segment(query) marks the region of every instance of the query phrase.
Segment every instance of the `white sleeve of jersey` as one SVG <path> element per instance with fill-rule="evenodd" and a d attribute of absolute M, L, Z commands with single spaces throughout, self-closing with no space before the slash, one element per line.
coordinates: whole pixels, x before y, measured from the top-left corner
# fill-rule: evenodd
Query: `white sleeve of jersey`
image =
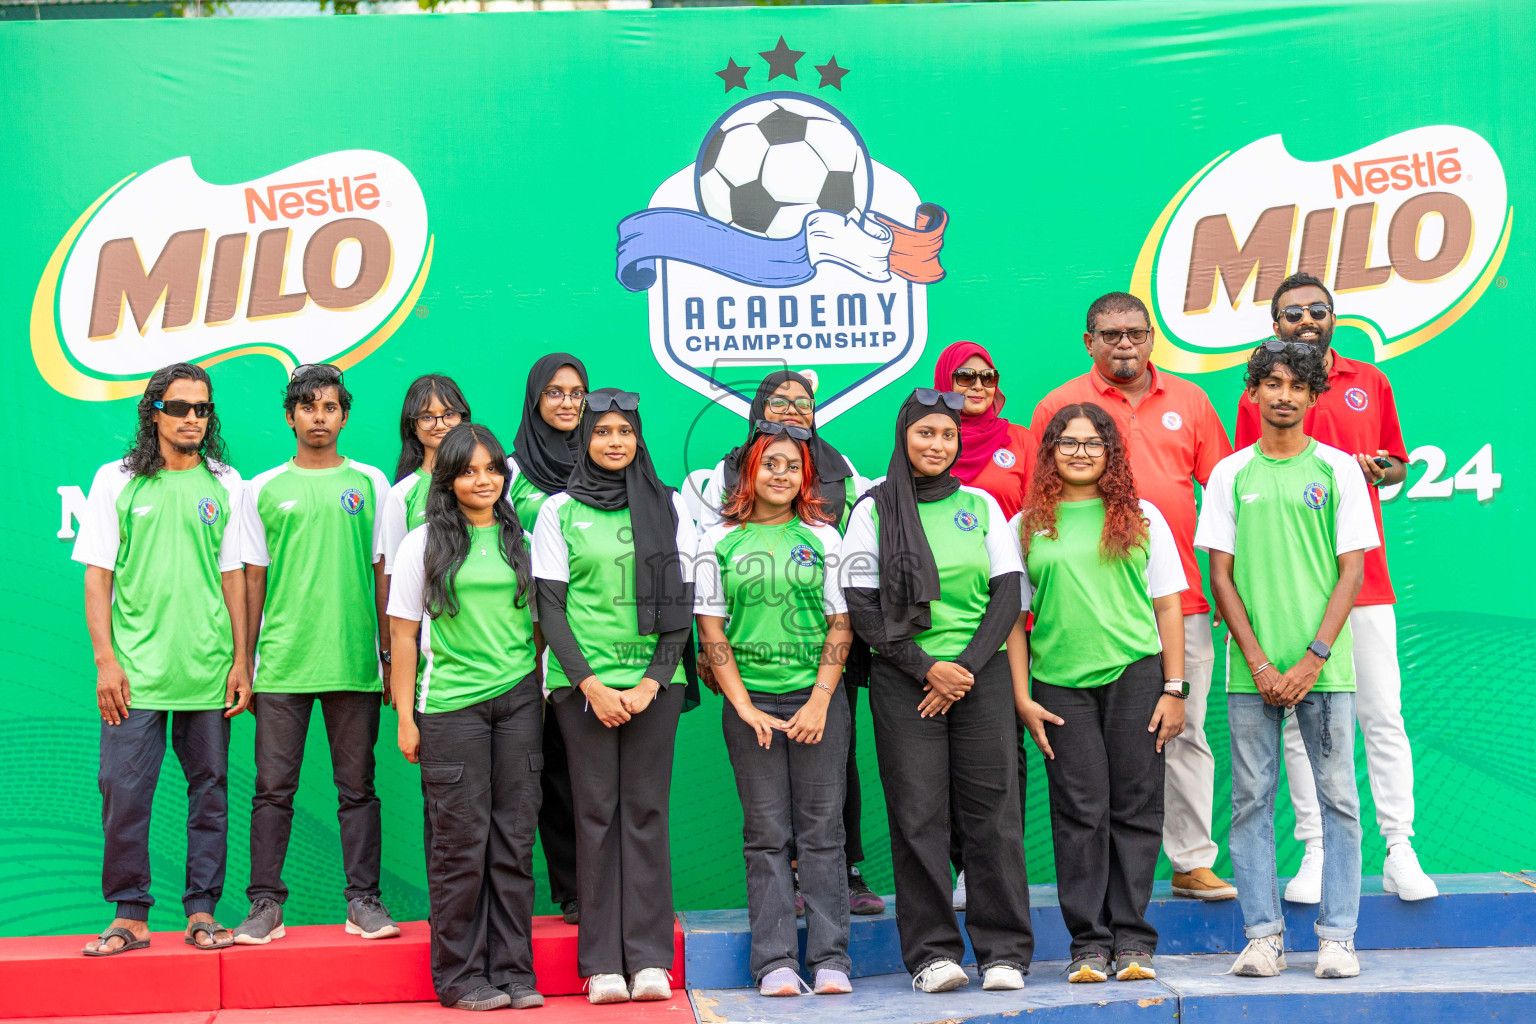
<path fill-rule="evenodd" d="M 72 560 L 114 572 L 121 539 L 115 503 L 130 478 L 118 460 L 100 467 L 94 476 L 71 554 Z"/>
<path fill-rule="evenodd" d="M 700 538 L 694 572 L 695 596 L 694 612 L 698 615 L 727 618 L 728 612 L 715 546 L 731 531 L 732 527 L 722 524 L 712 528 Z"/>
<path fill-rule="evenodd" d="M 991 495 L 978 489 L 967 488 L 985 499 L 988 513 L 988 525 L 985 542 L 990 564 L 989 579 L 1010 573 L 1023 573 L 1023 565 L 1020 545 L 1016 531 L 1006 529 L 1007 522 L 1001 508 Z"/>
<path fill-rule="evenodd" d="M 374 506 L 372 550 L 373 561 L 376 562 L 385 555 L 383 525 L 384 513 L 392 489 L 385 474 L 375 467 L 359 464 L 358 468 L 362 469 L 373 483 L 373 500 Z"/>
<path fill-rule="evenodd" d="M 385 573 L 391 575 L 396 551 L 408 532 L 407 514 L 405 497 L 417 479 L 414 474 L 410 474 L 392 486 L 384 501 L 378 519 L 379 544 L 385 560 Z"/>
<path fill-rule="evenodd" d="M 817 537 L 821 540 L 823 547 L 823 601 L 825 615 L 843 614 L 847 612 L 846 598 L 839 580 L 838 566 L 841 562 L 842 539 L 835 528 L 829 525 L 815 527 Z"/>
<path fill-rule="evenodd" d="M 673 492 L 672 499 L 678 520 L 676 532 L 676 539 L 682 579 L 684 583 L 695 582 L 695 564 L 697 557 L 699 538 L 694 522 L 683 498 L 679 492 Z"/>
<path fill-rule="evenodd" d="M 701 537 L 723 522 L 720 512 L 723 501 L 723 486 L 724 464 L 723 459 L 708 475 L 700 492 L 700 507 L 697 525 L 698 532 Z"/>
<path fill-rule="evenodd" d="M 387 613 L 390 617 L 419 622 L 425 618 L 424 593 L 424 556 L 427 532 L 430 527 L 424 525 L 409 533 L 402 541 L 394 557 L 394 566 L 388 596 Z"/>
<path fill-rule="evenodd" d="M 854 501 L 863 496 L 873 484 L 871 480 L 860 475 L 851 461 L 844 455 L 844 459 L 854 484 Z"/>
<path fill-rule="evenodd" d="M 532 573 L 535 578 L 559 582 L 569 582 L 569 549 L 560 528 L 559 509 L 570 498 L 562 492 L 552 496 L 544 502 L 538 515 L 533 532 L 532 555 Z"/>
<path fill-rule="evenodd" d="M 262 567 L 270 565 L 270 553 L 266 542 L 265 525 L 259 515 L 259 495 L 266 482 L 283 470 L 279 469 L 260 474 L 245 485 L 243 498 L 238 503 L 239 512 L 237 516 L 242 525 L 241 556 L 243 562 Z"/>
<path fill-rule="evenodd" d="M 1161 512 L 1148 500 L 1142 499 L 1140 503 L 1143 513 L 1149 521 L 1149 554 L 1147 568 L 1149 595 L 1154 599 L 1180 593 L 1189 588 L 1173 534 Z"/>
<path fill-rule="evenodd" d="M 1238 454 L 1223 460 L 1215 467 L 1203 492 L 1202 503 L 1193 544 L 1197 549 L 1235 554 L 1236 538 L 1234 489 Z"/>
<path fill-rule="evenodd" d="M 1025 567 L 1021 575 L 1021 608 L 1027 611 L 1031 606 L 1034 587 L 1028 573 L 1027 564 L 1022 555 L 1022 542 L 1018 540 L 1022 528 L 1023 518 L 1022 510 L 1014 516 L 1008 523 L 1008 529 L 1011 536 L 1015 538 L 1020 547 L 1021 564 Z"/>
<path fill-rule="evenodd" d="M 1381 545 L 1364 473 L 1352 455 L 1319 443 L 1317 451 L 1334 468 L 1335 482 L 1339 492 L 1336 527 L 1336 555 L 1353 551 L 1368 551 Z"/>
<path fill-rule="evenodd" d="M 250 498 L 246 484 L 234 468 L 224 465 L 217 478 L 226 489 L 232 506 L 230 518 L 223 535 L 218 556 L 218 568 L 221 573 L 244 569 L 244 524 L 243 507 Z"/>
<path fill-rule="evenodd" d="M 872 499 L 865 499 L 857 504 L 849 518 L 848 527 L 841 544 L 841 565 L 839 569 L 839 587 L 844 588 L 876 589 L 880 586 L 878 529 L 873 516 L 874 503 Z"/>

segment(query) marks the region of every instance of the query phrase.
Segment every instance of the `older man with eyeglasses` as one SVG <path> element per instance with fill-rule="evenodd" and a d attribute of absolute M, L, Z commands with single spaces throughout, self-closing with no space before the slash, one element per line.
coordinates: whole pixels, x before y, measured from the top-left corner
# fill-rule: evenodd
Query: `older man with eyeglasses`
<path fill-rule="evenodd" d="M 1031 426 L 1038 437 L 1055 412 L 1068 404 L 1093 403 L 1108 411 L 1127 442 L 1138 495 L 1154 503 L 1172 529 L 1188 585 L 1182 597 L 1188 694 L 1185 731 L 1165 747 L 1165 809 L 1163 840 L 1173 871 L 1174 894 L 1208 901 L 1237 897 L 1237 890 L 1213 872 L 1219 849 L 1213 837 L 1214 759 L 1203 728 L 1214 661 L 1211 606 L 1205 596 L 1193 543 L 1197 512 L 1194 483 L 1205 486 L 1214 467 L 1232 451 L 1225 430 L 1206 394 L 1196 385 L 1152 366 L 1154 334 L 1145 304 L 1134 295 L 1113 291 L 1090 304 L 1083 341 L 1094 368 L 1051 391 L 1037 406 Z"/>

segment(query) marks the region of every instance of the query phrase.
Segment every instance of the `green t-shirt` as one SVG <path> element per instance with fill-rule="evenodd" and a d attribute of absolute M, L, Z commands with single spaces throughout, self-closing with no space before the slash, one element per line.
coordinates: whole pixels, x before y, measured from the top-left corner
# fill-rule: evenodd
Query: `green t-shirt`
<path fill-rule="evenodd" d="M 385 559 L 385 573 L 392 573 L 396 552 L 407 533 L 425 524 L 425 510 L 431 474 L 419 468 L 393 484 L 382 502 L 380 533 L 380 547 Z"/>
<path fill-rule="evenodd" d="M 534 530 L 533 571 L 535 578 L 568 583 L 567 614 L 569 625 L 590 668 L 605 686 L 627 689 L 639 684 L 655 652 L 658 635 L 639 636 L 634 593 L 634 545 L 629 508 L 609 511 L 588 506 L 562 492 L 544 502 Z M 672 496 L 678 516 L 677 541 L 683 581 L 692 582 L 696 539 L 693 524 L 676 493 Z M 545 652 L 545 686 L 549 691 L 581 682 L 569 679 L 559 661 Z M 671 680 L 659 681 L 669 684 L 682 679 L 681 664 Z"/>
<path fill-rule="evenodd" d="M 507 461 L 509 473 L 512 479 L 509 488 L 509 497 L 527 536 L 531 539 L 539 512 L 550 495 L 537 487 L 532 480 L 522 473 L 514 457 L 509 456 Z"/>
<path fill-rule="evenodd" d="M 453 581 L 459 604 L 458 614 L 432 618 L 426 610 L 424 556 L 430 526 L 413 530 L 400 545 L 390 587 L 388 615 L 420 622 L 417 709 L 425 714 L 459 710 L 503 694 L 523 680 L 536 667 L 530 594 L 529 602 L 517 604 L 516 574 L 501 554 L 498 526 L 472 528 L 469 550 Z"/>
<path fill-rule="evenodd" d="M 390 486 L 381 470 L 350 460 L 329 469 L 302 469 L 289 461 L 252 479 L 242 509 L 243 560 L 250 565 L 267 566 L 266 595 L 257 642 L 257 659 L 253 687 L 254 692 L 302 693 L 381 690 L 373 565 L 382 555 L 380 508 Z"/>
<path fill-rule="evenodd" d="M 1276 460 L 1264 455 L 1256 443 L 1219 462 L 1207 484 L 1195 537 L 1196 548 L 1232 553 L 1234 582 L 1266 659 L 1282 672 L 1300 660 L 1315 637 L 1338 577 L 1337 555 L 1380 546 L 1363 472 L 1350 454 L 1312 440 L 1299 456 Z M 1355 690 L 1351 632 L 1346 621 L 1313 688 L 1320 692 L 1351 692 Z M 1257 693 L 1242 650 L 1234 643 L 1228 645 L 1228 692 Z"/>
<path fill-rule="evenodd" d="M 795 518 L 786 524 L 771 526 L 720 524 L 706 533 L 700 543 L 695 582 L 695 613 L 727 619 L 725 630 L 745 687 L 750 691 L 783 693 L 814 686 L 828 630 L 827 616 L 846 612 L 846 603 L 837 579 L 840 539 L 832 525 L 811 525 Z"/>
<path fill-rule="evenodd" d="M 224 708 L 228 674 L 233 666 L 233 629 L 222 593 L 222 573 L 242 569 L 238 510 L 243 494 L 242 478 L 231 467 L 217 466 L 217 475 L 204 463 L 184 471 L 161 470 L 152 476 L 131 476 L 119 461 L 102 466 L 95 475 L 71 558 L 113 572 L 112 639 L 115 655 L 128 679 L 133 710 L 207 710 Z"/>
<path fill-rule="evenodd" d="M 723 459 L 705 476 L 699 494 L 700 510 L 698 529 L 701 536 L 723 523 L 720 510 L 725 499 L 724 488 L 725 464 Z M 845 501 L 840 522 L 836 524 L 837 531 L 841 534 L 846 532 L 853 506 L 870 486 L 870 482 L 859 475 L 845 455 L 844 460 L 850 475 L 844 478 Z"/>
<path fill-rule="evenodd" d="M 961 654 L 978 628 L 989 602 L 991 578 L 1023 570 L 1017 541 L 995 499 L 982 490 L 963 485 L 946 499 L 918 504 L 920 520 L 937 565 L 941 599 L 930 605 L 931 627 L 913 638 L 926 654 L 940 660 L 951 660 Z M 879 585 L 879 552 L 878 517 L 873 500 L 864 499 L 854 508 L 842 546 L 844 587 L 877 589 Z"/>
<path fill-rule="evenodd" d="M 1134 662 L 1162 651 L 1152 599 L 1182 592 L 1188 587 L 1175 540 L 1163 516 L 1149 500 L 1139 502 L 1148 524 L 1147 542 L 1132 549 L 1124 559 L 1103 560 L 1099 546 L 1106 518 L 1102 499 L 1059 503 L 1055 539 L 1042 530 L 1032 537 L 1025 557 L 1024 605 L 1035 617 L 1030 639 L 1031 675 L 1036 681 L 1061 687 L 1088 688 L 1111 684 Z M 1022 512 L 1009 525 L 1016 536 L 1023 520 Z"/>

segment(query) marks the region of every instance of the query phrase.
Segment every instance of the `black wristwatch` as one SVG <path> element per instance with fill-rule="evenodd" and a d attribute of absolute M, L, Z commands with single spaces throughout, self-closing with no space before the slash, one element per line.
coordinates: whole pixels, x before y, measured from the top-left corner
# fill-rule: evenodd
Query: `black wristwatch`
<path fill-rule="evenodd" d="M 1180 699 L 1187 699 L 1190 691 L 1189 683 L 1185 679 L 1164 679 L 1163 696 L 1174 696 Z"/>
<path fill-rule="evenodd" d="M 1331 654 L 1331 650 L 1328 645 L 1319 640 L 1315 640 L 1307 646 L 1307 650 L 1323 661 L 1327 661 Z"/>

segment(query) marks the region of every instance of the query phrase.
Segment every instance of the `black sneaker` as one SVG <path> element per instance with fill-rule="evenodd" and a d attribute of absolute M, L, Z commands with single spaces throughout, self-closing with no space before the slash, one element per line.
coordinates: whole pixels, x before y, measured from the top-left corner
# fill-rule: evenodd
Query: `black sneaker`
<path fill-rule="evenodd" d="M 856 866 L 850 866 L 848 870 L 848 880 L 850 913 L 854 915 L 879 915 L 887 908 L 883 899 L 871 889 Z"/>
<path fill-rule="evenodd" d="M 500 989 L 510 1000 L 510 1009 L 525 1009 L 541 1007 L 545 1005 L 545 999 L 543 995 L 530 986 L 519 983 L 514 983 Z"/>
<path fill-rule="evenodd" d="M 450 1008 L 473 1011 L 487 1011 L 505 1008 L 511 1004 L 511 999 L 506 993 L 488 985 L 481 985 L 456 1001 Z"/>
<path fill-rule="evenodd" d="M 233 932 L 235 944 L 262 945 L 285 936 L 281 904 L 270 898 L 261 897 L 253 901 L 247 917 Z"/>
<path fill-rule="evenodd" d="M 561 915 L 564 922 L 571 925 L 578 925 L 580 921 L 580 916 L 579 901 L 574 898 L 561 903 Z"/>
<path fill-rule="evenodd" d="M 793 871 L 794 887 L 794 899 L 796 918 L 805 918 L 805 907 L 804 898 L 800 888 L 798 870 Z"/>
<path fill-rule="evenodd" d="M 378 939 L 399 936 L 400 930 L 385 907 L 377 896 L 365 896 L 349 900 L 345 928 L 347 934 L 358 935 L 365 939 Z"/>

